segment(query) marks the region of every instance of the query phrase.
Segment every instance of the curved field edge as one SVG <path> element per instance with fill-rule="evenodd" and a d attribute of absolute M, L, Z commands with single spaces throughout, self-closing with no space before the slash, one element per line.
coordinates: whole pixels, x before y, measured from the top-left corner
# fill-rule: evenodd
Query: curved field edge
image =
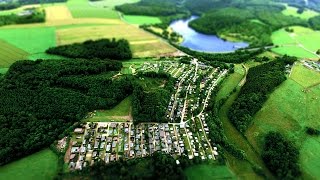
<path fill-rule="evenodd" d="M 9 179 L 7 180 L 14 179 L 34 180 L 49 179 L 54 179 L 58 169 L 58 158 L 56 154 L 49 149 L 44 149 L 46 150 L 43 150 L 26 157 L 1 167 L 0 168 L 1 179 Z"/>

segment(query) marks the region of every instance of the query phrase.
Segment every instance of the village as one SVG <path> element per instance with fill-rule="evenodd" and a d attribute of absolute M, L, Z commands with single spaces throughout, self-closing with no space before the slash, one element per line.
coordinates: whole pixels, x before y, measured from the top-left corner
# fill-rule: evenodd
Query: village
<path fill-rule="evenodd" d="M 152 71 L 156 72 L 163 71 L 171 74 L 176 79 L 175 88 L 175 92 L 171 95 L 170 102 L 167 107 L 167 112 L 166 117 L 169 123 L 142 123 L 135 125 L 131 122 L 88 122 L 82 127 L 74 129 L 74 137 L 69 149 L 69 170 L 78 170 L 93 164 L 98 161 L 103 161 L 106 163 L 114 162 L 120 159 L 127 159 L 144 157 L 152 155 L 155 151 L 162 151 L 176 157 L 184 155 L 191 159 L 198 157 L 203 160 L 208 159 L 215 160 L 218 155 L 218 151 L 217 147 L 212 145 L 211 141 L 208 137 L 209 131 L 206 120 L 207 114 L 205 110 L 209 103 L 211 92 L 223 78 L 227 75 L 228 71 L 206 65 L 194 59 L 190 64 L 184 64 L 176 62 L 170 62 L 144 63 L 137 71 L 147 72 Z"/>

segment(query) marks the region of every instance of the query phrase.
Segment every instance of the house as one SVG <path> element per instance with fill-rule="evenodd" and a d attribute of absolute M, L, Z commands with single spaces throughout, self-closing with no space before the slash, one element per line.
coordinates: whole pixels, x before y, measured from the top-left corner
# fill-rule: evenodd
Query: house
<path fill-rule="evenodd" d="M 74 133 L 81 134 L 85 133 L 84 132 L 84 129 L 82 128 L 76 128 L 74 131 Z"/>
<path fill-rule="evenodd" d="M 75 153 L 79 153 L 79 147 L 72 147 L 71 149 L 71 153 L 74 154 Z"/>

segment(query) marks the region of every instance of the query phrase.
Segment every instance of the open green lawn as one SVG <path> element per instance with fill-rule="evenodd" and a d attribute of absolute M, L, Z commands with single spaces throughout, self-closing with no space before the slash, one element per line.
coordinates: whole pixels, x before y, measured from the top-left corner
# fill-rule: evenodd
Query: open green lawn
<path fill-rule="evenodd" d="M 297 13 L 298 9 L 298 8 L 290 6 L 286 6 L 286 9 L 281 12 L 284 14 L 284 15 L 298 17 L 302 19 L 308 20 L 310 18 L 317 16 L 319 13 L 315 11 L 309 9 L 305 9 L 303 13 L 301 14 Z"/>
<path fill-rule="evenodd" d="M 45 52 L 45 50 L 51 47 L 56 45 L 55 28 L 51 27 L 41 27 L 39 28 L 22 28 L 18 29 L 4 28 L 0 29 L 0 39 L 4 40 L 17 47 L 29 53 L 29 54 L 33 54 Z"/>
<path fill-rule="evenodd" d="M 161 23 L 161 22 L 160 18 L 156 17 L 148 16 L 141 16 L 127 15 L 123 15 L 124 20 L 129 23 L 132 24 L 142 25 L 145 24 L 154 24 Z"/>
<path fill-rule="evenodd" d="M 199 164 L 201 165 L 196 165 L 189 167 L 183 171 L 189 180 L 200 180 L 219 179 L 236 179 L 235 175 L 231 172 L 227 166 L 218 165 L 208 164 Z"/>
<path fill-rule="evenodd" d="M 320 84 L 320 73 L 317 72 L 312 70 L 305 67 L 300 63 L 297 63 L 293 68 L 292 72 L 290 77 L 295 81 L 301 85 L 306 88 L 307 87 L 317 84 Z M 320 97 L 320 94 L 319 95 Z"/>
<path fill-rule="evenodd" d="M 216 97 L 216 101 L 218 101 L 222 99 L 222 98 L 226 98 L 234 89 L 238 87 L 238 85 L 243 78 L 244 74 L 244 72 L 243 67 L 239 64 L 238 63 L 235 67 L 235 73 L 229 75 L 224 81 L 221 88 L 218 93 Z"/>
<path fill-rule="evenodd" d="M 86 121 L 95 122 L 101 122 L 120 121 L 127 121 L 130 115 L 131 107 L 131 101 L 132 97 L 130 96 L 121 101 L 117 106 L 116 105 L 113 109 L 107 110 L 98 110 L 97 109 L 96 114 L 94 117 L 87 119 L 86 120 Z"/>
<path fill-rule="evenodd" d="M 2 40 L 0 40 L 0 68 L 8 68 L 10 65 L 18 60 L 26 59 L 26 58 L 28 55 L 28 53 Z"/>
<path fill-rule="evenodd" d="M 119 17 L 118 12 L 115 11 L 114 8 L 116 5 L 120 5 L 126 3 L 130 3 L 137 2 L 137 0 L 104 0 L 95 2 L 91 2 L 87 0 L 68 0 L 67 5 L 72 14 L 73 18 L 86 18 L 84 17 L 93 18 L 107 18 L 118 19 Z"/>
<path fill-rule="evenodd" d="M 319 177 L 319 170 L 320 154 L 315 152 L 319 152 L 320 144 L 319 146 L 320 137 L 314 137 L 308 136 L 305 132 L 306 125 L 316 128 L 320 128 L 320 99 L 320 85 L 311 88 L 306 91 L 306 86 L 314 83 L 311 77 L 316 78 L 313 74 L 309 79 L 310 74 L 305 72 L 298 64 L 294 69 L 293 74 L 297 73 L 297 76 L 292 76 L 278 87 L 271 95 L 260 111 L 255 115 L 253 125 L 246 131 L 246 137 L 255 149 L 260 153 L 263 143 L 263 139 L 265 134 L 270 131 L 278 131 L 284 134 L 298 146 L 300 150 L 300 162 L 302 166 L 304 179 L 314 179 Z M 304 78 L 303 82 L 298 83 L 295 81 L 302 81 Z"/>
<path fill-rule="evenodd" d="M 19 160 L 13 162 L 4 166 L 0 167 L 0 179 L 7 180 L 36 180 L 49 179 L 53 179 L 56 174 L 58 166 L 58 157 L 51 150 L 47 149 L 41 151 L 31 155 Z"/>
<path fill-rule="evenodd" d="M 272 37 L 271 37 L 274 44 L 280 46 L 277 48 L 273 48 L 272 50 L 277 53 L 280 54 L 286 54 L 299 57 L 300 58 L 316 58 L 320 57 L 315 54 L 315 53 L 319 48 L 320 50 L 320 44 L 315 42 L 320 42 L 320 32 L 308 28 L 297 26 L 289 27 L 295 31 L 292 33 L 287 32 L 283 29 L 273 32 Z"/>

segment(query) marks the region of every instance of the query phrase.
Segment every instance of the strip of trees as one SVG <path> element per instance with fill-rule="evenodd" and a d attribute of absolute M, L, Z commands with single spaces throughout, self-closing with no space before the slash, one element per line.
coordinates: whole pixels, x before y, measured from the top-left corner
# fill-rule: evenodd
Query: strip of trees
<path fill-rule="evenodd" d="M 301 175 L 301 171 L 298 163 L 299 159 L 299 151 L 294 145 L 291 141 L 288 140 L 278 132 L 270 132 L 266 135 L 265 139 L 264 148 L 262 154 L 262 156 L 263 160 L 270 171 L 275 175 L 277 179 L 296 179 Z"/>
<path fill-rule="evenodd" d="M 76 60 L 72 61 L 64 60 L 48 60 L 46 61 L 39 60 L 35 61 L 19 61 L 13 64 L 0 82 L 0 148 L 0 166 L 11 161 L 30 154 L 50 145 L 55 140 L 67 129 L 74 123 L 85 117 L 87 113 L 96 109 L 108 109 L 113 107 L 126 97 L 132 94 L 132 87 L 130 77 L 125 77 L 112 80 L 105 77 L 113 71 L 119 71 L 122 67 L 121 62 L 95 60 L 90 61 L 84 60 Z"/>
<path fill-rule="evenodd" d="M 292 64 L 298 59 L 294 57 L 285 56 L 278 59 L 249 69 L 249 71 L 246 78 L 246 82 L 240 91 L 239 95 L 231 107 L 228 113 L 229 119 L 240 132 L 244 133 L 251 123 L 255 114 L 261 109 L 264 103 L 268 99 L 268 94 L 272 92 L 276 87 L 286 80 L 285 73 L 285 64 Z"/>
<path fill-rule="evenodd" d="M 123 39 L 116 40 L 115 38 L 111 39 L 102 39 L 94 41 L 93 40 L 89 40 L 82 43 L 76 43 L 69 45 L 65 45 L 56 47 L 52 47 L 46 50 L 46 53 L 51 54 L 59 55 L 71 58 L 79 58 L 92 59 L 96 58 L 101 59 L 127 60 L 132 58 L 132 54 L 129 43 L 127 40 Z"/>
<path fill-rule="evenodd" d="M 19 24 L 36 23 L 45 22 L 45 14 L 44 10 L 35 9 L 31 9 L 32 14 L 28 15 L 19 15 L 15 14 L 0 16 L 0 26 L 7 25 L 15 24 Z"/>

